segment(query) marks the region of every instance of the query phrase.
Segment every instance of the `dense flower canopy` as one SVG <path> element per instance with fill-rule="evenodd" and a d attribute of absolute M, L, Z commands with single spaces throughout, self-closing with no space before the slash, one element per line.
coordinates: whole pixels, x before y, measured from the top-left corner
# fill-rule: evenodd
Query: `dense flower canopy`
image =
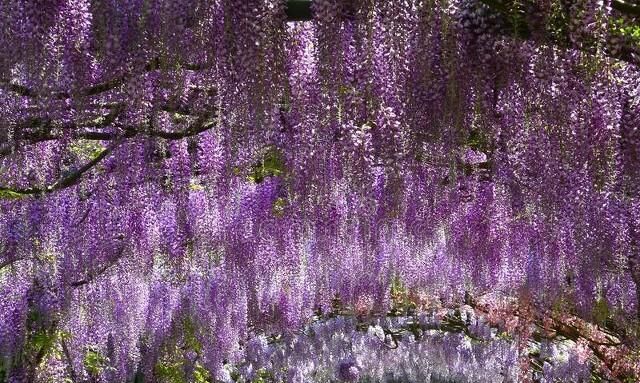
<path fill-rule="evenodd" d="M 280 0 L 3 0 L 0 7 L 0 381 L 142 382 L 219 381 L 392 381 L 401 377 L 410 381 L 586 381 L 593 376 L 620 381 L 637 376 L 640 302 L 640 5 L 622 1 L 313 0 L 311 22 L 287 22 L 287 2 Z"/>

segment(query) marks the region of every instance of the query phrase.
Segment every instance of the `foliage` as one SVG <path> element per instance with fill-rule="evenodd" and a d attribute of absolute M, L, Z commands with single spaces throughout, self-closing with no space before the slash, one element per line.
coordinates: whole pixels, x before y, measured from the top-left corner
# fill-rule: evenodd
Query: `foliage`
<path fill-rule="evenodd" d="M 161 382 L 172 383 L 211 383 L 211 374 L 198 360 L 202 354 L 202 345 L 197 336 L 198 328 L 196 323 L 192 320 L 190 316 L 186 315 L 174 323 L 172 336 L 167 339 L 163 347 L 164 351 L 160 359 L 156 364 L 154 370 L 155 377 Z M 191 370 L 187 365 L 192 365 Z M 196 360 L 193 360 L 195 354 Z"/>
<path fill-rule="evenodd" d="M 100 372 L 104 369 L 107 360 L 99 351 L 88 349 L 85 354 L 83 362 L 84 368 L 88 372 L 90 376 L 99 376 Z"/>
<path fill-rule="evenodd" d="M 19 199 L 25 196 L 23 196 L 23 195 L 14 191 L 10 190 L 0 190 L 0 199 L 5 199 L 10 200 L 15 199 Z"/>
<path fill-rule="evenodd" d="M 254 183 L 259 184 L 264 181 L 265 178 L 270 177 L 282 176 L 285 170 L 281 152 L 276 147 L 271 147 L 266 149 L 260 160 L 252 165 L 247 179 Z"/>
<path fill-rule="evenodd" d="M 97 142 L 88 140 L 78 140 L 73 142 L 69 149 L 70 152 L 82 160 L 86 161 L 94 159 L 99 155 L 100 155 L 105 148 Z"/>

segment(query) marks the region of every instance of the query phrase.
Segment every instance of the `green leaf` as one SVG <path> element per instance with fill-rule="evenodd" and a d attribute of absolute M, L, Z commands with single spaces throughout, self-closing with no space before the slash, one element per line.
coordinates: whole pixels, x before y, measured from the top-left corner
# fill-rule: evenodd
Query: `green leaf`
<path fill-rule="evenodd" d="M 80 159 L 89 161 L 94 159 L 100 155 L 106 148 L 97 142 L 92 140 L 78 140 L 69 145 L 69 151 Z"/>
<path fill-rule="evenodd" d="M 199 363 L 197 363 L 195 369 L 194 375 L 195 383 L 210 383 L 211 381 L 211 376 L 210 372 Z"/>
<path fill-rule="evenodd" d="M 104 368 L 106 364 L 107 360 L 104 356 L 97 351 L 90 348 L 85 354 L 83 363 L 86 371 L 92 376 L 98 376 Z"/>
<path fill-rule="evenodd" d="M 189 189 L 195 191 L 201 191 L 205 189 L 204 187 L 195 180 L 191 180 L 190 184 L 189 185 Z"/>
<path fill-rule="evenodd" d="M 155 367 L 155 372 L 158 377 L 168 382 L 173 383 L 187 383 L 184 375 L 184 371 L 182 367 L 182 362 L 159 362 Z"/>
<path fill-rule="evenodd" d="M 258 184 L 264 181 L 265 178 L 270 177 L 279 176 L 284 173 L 285 169 L 281 151 L 275 147 L 271 147 L 263 154 L 262 158 L 253 165 L 247 178 L 250 181 Z"/>
<path fill-rule="evenodd" d="M 26 195 L 9 190 L 0 190 L 0 199 L 1 199 L 13 200 L 22 198 Z"/>
<path fill-rule="evenodd" d="M 173 114 L 172 118 L 175 123 L 184 123 L 188 121 L 188 120 L 187 116 L 179 113 L 173 113 Z"/>
<path fill-rule="evenodd" d="M 196 326 L 193 322 L 189 317 L 185 317 L 183 321 L 184 341 L 187 348 L 196 352 L 200 353 L 202 349 L 202 345 L 197 338 L 196 333 Z"/>
<path fill-rule="evenodd" d="M 489 148 L 489 140 L 484 132 L 483 132 L 478 129 L 474 129 L 469 132 L 469 135 L 466 143 L 472 150 L 487 151 Z"/>
<path fill-rule="evenodd" d="M 31 341 L 35 349 L 46 349 L 50 347 L 53 343 L 55 339 L 55 335 L 48 334 L 46 331 L 40 331 L 35 333 Z"/>

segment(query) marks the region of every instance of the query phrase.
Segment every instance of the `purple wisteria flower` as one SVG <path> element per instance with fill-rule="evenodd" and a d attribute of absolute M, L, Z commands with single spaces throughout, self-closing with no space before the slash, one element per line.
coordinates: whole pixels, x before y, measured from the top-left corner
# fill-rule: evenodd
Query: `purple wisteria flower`
<path fill-rule="evenodd" d="M 640 356 L 628 351 L 639 343 L 640 293 L 640 63 L 633 1 L 501 1 L 265 0 L 0 0 L 0 381 L 148 382 L 191 381 L 355 381 L 366 378 L 423 381 L 439 376 L 473 382 L 530 381 L 544 373 L 563 381 L 589 380 L 592 371 L 611 381 L 637 380 Z M 589 335 L 575 341 L 596 366 L 564 361 L 544 349 L 532 360 L 522 346 L 556 337 L 580 338 L 576 328 Z M 309 22 L 286 22 L 302 8 Z M 478 303 L 493 295 L 495 305 Z"/>
<path fill-rule="evenodd" d="M 360 370 L 355 360 L 353 359 L 346 359 L 339 362 L 337 369 L 337 376 L 341 381 L 350 382 L 355 382 L 359 379 L 360 375 Z"/>
<path fill-rule="evenodd" d="M 464 152 L 461 157 L 462 161 L 467 164 L 472 165 L 477 165 L 482 163 L 486 163 L 488 159 L 486 154 L 480 151 L 475 150 L 471 148 L 466 148 Z"/>

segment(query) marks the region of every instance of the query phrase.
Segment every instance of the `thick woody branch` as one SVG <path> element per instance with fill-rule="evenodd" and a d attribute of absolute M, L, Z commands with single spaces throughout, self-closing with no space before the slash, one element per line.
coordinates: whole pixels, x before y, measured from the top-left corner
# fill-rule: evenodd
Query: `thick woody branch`
<path fill-rule="evenodd" d="M 111 107 L 111 111 L 104 115 L 99 116 L 89 121 L 85 121 L 76 123 L 68 123 L 60 124 L 49 119 L 37 118 L 33 118 L 23 122 L 15 127 L 15 135 L 11 139 L 15 142 L 24 141 L 33 144 L 40 142 L 55 140 L 63 138 L 63 132 L 68 131 L 74 132 L 78 130 L 87 128 L 100 129 L 108 127 L 114 122 L 124 109 L 123 103 Z M 0 148 L 0 157 L 10 154 L 13 149 L 12 145 L 6 144 Z M 75 135 L 71 133 L 71 138 Z"/>
<path fill-rule="evenodd" d="M 187 127 L 183 129 L 174 131 L 166 131 L 153 129 L 149 129 L 142 127 L 130 127 L 125 130 L 125 138 L 131 138 L 137 136 L 155 137 L 170 140 L 177 140 L 197 135 L 211 129 L 216 126 L 216 121 L 208 114 L 203 114 Z M 90 140 L 96 140 L 105 141 L 113 139 L 113 135 L 109 132 L 91 131 L 85 131 L 74 134 L 74 138 L 78 138 Z"/>
<path fill-rule="evenodd" d="M 124 110 L 123 103 L 112 107 L 109 113 L 88 121 L 74 123 L 58 124 L 51 120 L 35 119 L 26 122 L 19 126 L 13 139 L 16 142 L 22 142 L 33 144 L 40 142 L 56 140 L 64 138 L 109 141 L 118 137 L 111 131 L 100 130 L 110 127 Z M 176 140 L 196 135 L 210 129 L 215 126 L 214 114 L 210 113 L 198 114 L 196 119 L 184 129 L 173 131 L 166 131 L 151 129 L 144 126 L 131 127 L 125 128 L 124 138 L 130 138 L 136 136 L 158 137 L 170 140 Z M 158 109 L 169 113 L 175 113 L 185 118 L 194 116 L 194 112 L 185 107 L 172 105 L 164 105 Z M 11 154 L 16 146 L 8 143 L 0 147 L 0 157 Z"/>
<path fill-rule="evenodd" d="M 65 100 L 75 98 L 92 97 L 115 89 L 126 84 L 131 79 L 137 76 L 157 70 L 165 69 L 169 70 L 182 69 L 193 71 L 197 71 L 204 70 L 211 67 L 210 63 L 195 64 L 191 63 L 179 64 L 168 68 L 164 68 L 162 60 L 157 57 L 149 61 L 141 70 L 123 73 L 111 79 L 76 91 L 58 90 L 42 90 L 38 91 L 24 85 L 18 84 L 6 78 L 0 78 L 0 88 L 20 96 L 34 98 L 47 98 L 55 100 Z"/>
<path fill-rule="evenodd" d="M 214 127 L 216 124 L 215 120 L 211 120 L 208 115 L 202 115 L 195 122 L 183 130 L 177 131 L 141 130 L 131 129 L 126 131 L 125 134 L 117 137 L 112 133 L 102 132 L 79 132 L 73 136 L 78 138 L 103 141 L 114 140 L 111 145 L 104 149 L 101 153 L 81 167 L 51 184 L 46 186 L 26 188 L 15 188 L 7 186 L 0 186 L 0 192 L 6 192 L 24 195 L 38 195 L 45 194 L 68 188 L 78 184 L 81 180 L 83 175 L 88 172 L 108 156 L 121 144 L 127 139 L 138 135 L 142 135 L 161 138 L 169 140 L 177 140 L 200 134 Z"/>
<path fill-rule="evenodd" d="M 0 186 L 0 192 L 8 192 L 25 195 L 38 195 L 53 192 L 73 186 L 79 183 L 83 175 L 93 168 L 105 158 L 111 154 L 122 142 L 121 138 L 115 141 L 92 160 L 73 172 L 64 176 L 52 184 L 46 186 L 21 189 L 4 186 Z"/>

